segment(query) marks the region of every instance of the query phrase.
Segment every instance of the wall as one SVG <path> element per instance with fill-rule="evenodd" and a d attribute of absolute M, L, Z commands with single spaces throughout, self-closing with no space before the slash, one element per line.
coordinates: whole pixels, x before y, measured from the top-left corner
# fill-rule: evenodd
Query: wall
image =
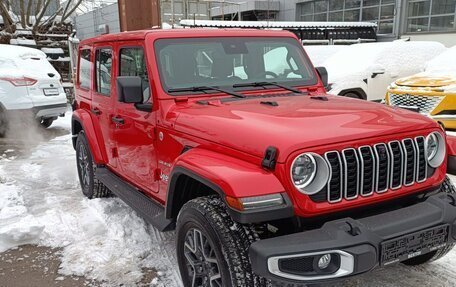
<path fill-rule="evenodd" d="M 456 33 L 441 33 L 439 34 L 432 33 L 428 34 L 416 34 L 402 35 L 401 39 L 402 38 L 409 38 L 413 41 L 436 41 L 440 42 L 446 46 L 447 47 L 451 47 L 456 45 Z"/>
<path fill-rule="evenodd" d="M 99 26 L 105 24 L 109 25 L 109 33 L 115 33 L 120 32 L 120 26 L 119 19 L 118 8 L 117 4 L 112 4 L 78 16 L 74 17 L 75 24 L 75 28 L 77 32 L 77 36 L 80 40 L 96 36 L 101 34 L 101 31 L 99 31 Z"/>

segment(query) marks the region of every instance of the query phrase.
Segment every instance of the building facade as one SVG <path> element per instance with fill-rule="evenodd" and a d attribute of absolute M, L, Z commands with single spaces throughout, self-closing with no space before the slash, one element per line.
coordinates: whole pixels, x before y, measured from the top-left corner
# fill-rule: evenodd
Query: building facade
<path fill-rule="evenodd" d="M 237 13 L 238 6 L 242 7 L 242 13 L 261 14 L 259 10 L 255 11 L 246 3 L 255 2 L 257 7 L 263 7 L 267 6 L 272 7 L 270 20 L 285 21 L 343 21 L 347 22 L 359 21 L 374 22 L 378 24 L 377 32 L 379 39 L 388 40 L 402 38 L 410 38 L 414 40 L 437 40 L 448 46 L 456 45 L 456 0 L 268 0 L 232 0 L 236 2 L 245 2 L 240 5 L 224 5 L 225 19 L 230 18 L 226 13 Z M 212 19 L 221 19 L 221 9 L 212 9 Z"/>

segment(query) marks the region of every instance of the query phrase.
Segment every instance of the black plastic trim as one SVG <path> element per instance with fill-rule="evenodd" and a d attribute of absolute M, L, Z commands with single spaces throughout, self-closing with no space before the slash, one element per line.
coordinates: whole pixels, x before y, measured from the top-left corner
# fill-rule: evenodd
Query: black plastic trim
<path fill-rule="evenodd" d="M 447 167 L 447 173 L 449 174 L 456 175 L 456 156 L 448 156 Z"/>
<path fill-rule="evenodd" d="M 238 222 L 244 224 L 264 222 L 280 219 L 289 218 L 294 216 L 294 211 L 292 203 L 286 192 L 282 193 L 285 203 L 284 205 L 272 208 L 265 208 L 256 210 L 244 211 L 243 212 L 233 209 L 227 205 L 228 212 L 233 219 Z M 219 186 L 207 179 L 183 167 L 177 166 L 173 170 L 170 176 L 170 181 L 168 186 L 167 197 L 165 212 L 167 219 L 175 219 L 173 215 L 179 213 L 174 210 L 174 201 L 177 181 L 180 175 L 184 175 L 188 176 L 204 184 L 212 189 L 225 201 L 225 193 Z"/>
<path fill-rule="evenodd" d="M 353 255 L 355 259 L 354 271 L 350 276 L 367 272 L 379 266 L 380 250 L 380 245 L 383 241 L 444 224 L 450 224 L 449 237 L 449 243 L 456 243 L 456 206 L 453 205 L 456 200 L 456 195 L 441 193 L 430 197 L 425 201 L 414 205 L 376 215 L 355 220 L 351 218 L 346 218 L 328 222 L 318 229 L 257 241 L 250 246 L 250 256 L 253 271 L 257 274 L 275 281 L 296 283 L 296 281 L 281 278 L 269 272 L 267 263 L 269 257 L 302 254 L 330 250 L 339 250 L 347 252 Z M 329 280 L 320 280 L 312 282 L 305 283 L 320 283 Z"/>

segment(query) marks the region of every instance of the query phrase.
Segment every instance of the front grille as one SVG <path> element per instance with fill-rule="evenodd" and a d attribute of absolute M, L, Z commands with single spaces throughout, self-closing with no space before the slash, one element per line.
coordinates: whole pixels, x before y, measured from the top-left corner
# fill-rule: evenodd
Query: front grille
<path fill-rule="evenodd" d="M 402 187 L 411 185 L 416 182 L 422 182 L 426 180 L 427 176 L 427 165 L 424 146 L 425 141 L 424 137 L 420 136 L 413 139 L 409 138 L 399 141 L 393 141 L 386 143 L 381 143 L 370 146 L 363 146 L 357 149 L 350 148 L 342 151 L 331 151 L 324 154 L 330 168 L 330 177 L 325 188 L 326 198 L 320 196 L 311 198 L 315 201 L 321 201 L 326 200 L 332 203 L 338 202 L 343 199 L 350 200 L 354 199 L 360 196 L 369 196 L 375 193 L 383 193 L 390 189 L 394 190 Z"/>
<path fill-rule="evenodd" d="M 395 94 L 389 93 L 389 102 L 391 106 L 411 106 L 418 107 L 421 114 L 428 115 L 440 104 L 444 97 L 434 96 L 424 96 L 404 94 Z"/>

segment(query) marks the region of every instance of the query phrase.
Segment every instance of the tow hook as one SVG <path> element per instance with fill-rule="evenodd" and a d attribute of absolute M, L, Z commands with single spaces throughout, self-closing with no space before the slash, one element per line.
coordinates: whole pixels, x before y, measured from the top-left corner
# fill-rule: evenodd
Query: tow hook
<path fill-rule="evenodd" d="M 349 234 L 353 236 L 356 236 L 361 234 L 361 230 L 358 226 L 354 226 L 351 222 L 347 221 L 346 222 L 347 226 L 348 224 L 349 230 L 345 231 Z"/>

